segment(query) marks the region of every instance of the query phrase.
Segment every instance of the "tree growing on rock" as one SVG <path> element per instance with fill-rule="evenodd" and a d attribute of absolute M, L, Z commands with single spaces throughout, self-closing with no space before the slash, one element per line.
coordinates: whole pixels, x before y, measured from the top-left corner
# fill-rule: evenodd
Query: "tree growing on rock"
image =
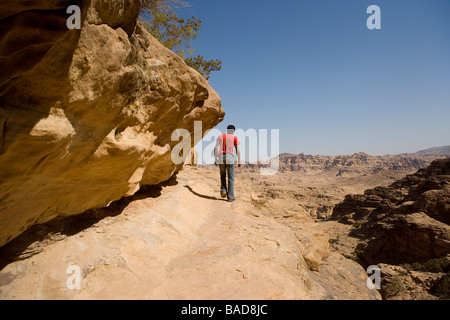
<path fill-rule="evenodd" d="M 142 0 L 141 15 L 141 20 L 148 31 L 157 39 L 168 48 L 182 57 L 189 66 L 195 69 L 208 80 L 211 72 L 221 70 L 222 63 L 219 59 L 213 60 L 205 60 L 203 56 L 199 55 L 192 57 L 194 50 L 191 46 L 191 41 L 196 39 L 201 26 L 202 21 L 193 16 L 186 20 L 178 16 L 175 10 L 182 8 L 186 8 L 191 5 L 181 0 Z"/>

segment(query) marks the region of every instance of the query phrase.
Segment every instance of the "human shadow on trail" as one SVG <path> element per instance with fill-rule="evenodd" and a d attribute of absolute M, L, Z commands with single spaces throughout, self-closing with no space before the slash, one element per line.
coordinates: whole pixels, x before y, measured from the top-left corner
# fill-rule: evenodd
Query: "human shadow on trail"
<path fill-rule="evenodd" d="M 192 189 L 189 185 L 185 185 L 184 187 L 186 188 L 192 193 L 196 196 L 206 199 L 211 200 L 222 201 L 226 201 L 228 200 L 214 197 L 201 194 L 198 193 Z"/>
<path fill-rule="evenodd" d="M 144 185 L 132 196 L 124 197 L 116 201 L 112 202 L 106 207 L 91 209 L 77 215 L 66 217 L 58 217 L 43 224 L 34 225 L 20 235 L 15 239 L 0 248 L 0 271 L 11 262 L 28 258 L 43 251 L 45 247 L 52 243 L 59 241 L 83 231 L 91 227 L 100 221 L 108 217 L 114 217 L 120 215 L 129 204 L 134 201 L 159 197 L 163 188 L 169 186 L 173 186 L 178 184 L 176 174 L 168 180 L 157 185 Z M 0 284 L 2 282 L 0 277 Z"/>

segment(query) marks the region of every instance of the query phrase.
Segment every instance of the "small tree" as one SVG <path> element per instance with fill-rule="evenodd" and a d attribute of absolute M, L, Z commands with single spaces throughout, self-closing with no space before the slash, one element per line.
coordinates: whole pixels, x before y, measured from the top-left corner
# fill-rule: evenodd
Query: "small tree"
<path fill-rule="evenodd" d="M 222 61 L 218 60 L 219 59 L 206 61 L 201 55 L 197 55 L 196 57 L 189 57 L 185 60 L 188 65 L 193 68 L 200 72 L 205 78 L 209 80 L 210 74 L 213 71 L 221 71 Z"/>
<path fill-rule="evenodd" d="M 208 80 L 212 71 L 220 71 L 222 63 L 219 59 L 206 61 L 200 54 L 193 58 L 192 56 L 194 50 L 191 46 L 191 41 L 198 37 L 198 32 L 201 27 L 201 20 L 194 17 L 186 20 L 177 16 L 175 9 L 189 7 L 189 4 L 180 0 L 142 0 L 141 19 L 146 29 L 157 39 L 168 48 L 182 57 L 190 67 L 195 69 Z"/>

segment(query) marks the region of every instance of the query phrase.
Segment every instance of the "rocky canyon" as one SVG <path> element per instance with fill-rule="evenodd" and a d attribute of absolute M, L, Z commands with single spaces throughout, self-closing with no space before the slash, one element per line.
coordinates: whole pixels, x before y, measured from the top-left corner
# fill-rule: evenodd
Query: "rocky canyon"
<path fill-rule="evenodd" d="M 318 300 L 445 299 L 448 278 L 449 232 L 449 155 L 446 151 L 426 150 L 413 154 L 373 156 L 364 153 L 342 156 L 279 155 L 280 170 L 274 176 L 261 176 L 259 164 L 246 164 L 236 170 L 236 202 L 226 202 L 219 195 L 219 172 L 215 166 L 198 166 L 195 151 L 182 156 L 192 165 L 173 162 L 172 152 L 180 141 L 172 136 L 179 129 L 187 130 L 192 138 L 188 145 L 193 148 L 207 131 L 223 121 L 225 114 L 219 95 L 202 75 L 187 65 L 184 60 L 153 38 L 138 20 L 141 4 L 140 0 L 13 0 L 0 4 L 0 263 L 0 299 L 205 299 Z M 382 271 L 382 290 L 368 288 L 366 267 L 378 264 Z M 81 29 L 68 29 L 66 8 L 77 4 L 81 9 Z M 194 134 L 194 121 L 202 121 L 201 134 Z M 79 275 L 78 281 L 71 282 L 72 271 Z"/>

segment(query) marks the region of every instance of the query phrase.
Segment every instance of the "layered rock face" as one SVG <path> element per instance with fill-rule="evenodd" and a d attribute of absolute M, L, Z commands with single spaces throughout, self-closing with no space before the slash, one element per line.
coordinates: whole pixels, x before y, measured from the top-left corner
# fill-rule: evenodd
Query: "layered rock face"
<path fill-rule="evenodd" d="M 297 155 L 291 154 L 280 154 L 279 159 L 279 172 L 285 173 L 296 172 L 304 174 L 321 174 L 326 173 L 341 177 L 356 176 L 366 174 L 370 174 L 383 171 L 415 171 L 427 166 L 439 156 L 435 154 L 429 154 L 425 155 L 419 154 L 406 154 L 379 156 L 374 156 L 362 152 L 351 155 L 327 156 L 319 155 L 315 156 L 302 154 Z M 263 164 L 246 164 L 242 169 L 249 172 L 254 172 L 259 171 Z"/>
<path fill-rule="evenodd" d="M 306 209 L 314 218 L 327 219 L 331 216 L 334 206 L 341 201 L 348 194 L 361 194 L 364 190 L 378 186 L 386 186 L 395 181 L 428 165 L 439 156 L 433 155 L 424 156 L 413 154 L 407 154 L 383 156 L 373 156 L 363 153 L 358 153 L 352 155 L 330 156 L 322 156 L 283 154 L 279 155 L 279 170 L 276 175 L 264 177 L 260 176 L 261 167 L 268 166 L 261 163 L 257 164 L 246 164 L 239 168 L 239 172 L 243 173 L 252 181 L 262 200 L 280 198 L 302 203 L 302 207 Z M 210 164 L 207 168 L 214 169 Z"/>
<path fill-rule="evenodd" d="M 383 262 L 393 264 L 423 262 L 431 259 L 444 257 L 450 253 L 450 158 L 433 161 L 430 166 L 404 178 L 392 184 L 388 187 L 379 187 L 365 191 L 363 195 L 348 195 L 343 202 L 335 206 L 332 217 L 348 222 L 362 224 L 361 231 L 368 240 L 366 244 L 360 246 L 363 260 L 370 264 Z"/>
<path fill-rule="evenodd" d="M 8 242 L 32 225 L 45 222 L 55 217 L 78 214 L 88 209 L 106 206 L 112 201 L 134 194 L 143 185 L 157 184 L 168 179 L 181 167 L 171 160 L 171 150 L 180 141 L 172 141 L 172 133 L 177 129 L 187 129 L 192 135 L 195 121 L 202 120 L 202 133 L 218 124 L 224 116 L 219 97 L 200 74 L 187 66 L 181 58 L 166 48 L 150 35 L 137 21 L 141 5 L 139 0 L 33 1 L 13 0 L 0 4 L 0 147 L 0 247 Z M 81 29 L 69 30 L 66 25 L 68 5 L 77 4 L 81 9 Z M 191 140 L 191 147 L 198 141 Z"/>
<path fill-rule="evenodd" d="M 357 173 L 355 174 L 369 173 L 386 170 L 395 170 L 410 171 L 417 170 L 426 166 L 437 156 L 424 156 L 409 154 L 385 156 L 372 156 L 362 152 L 351 155 L 329 156 L 294 155 L 286 154 L 280 155 L 281 171 L 295 171 L 315 173 L 319 173 L 326 171 L 337 170 L 337 175 L 343 175 L 349 173 Z"/>

